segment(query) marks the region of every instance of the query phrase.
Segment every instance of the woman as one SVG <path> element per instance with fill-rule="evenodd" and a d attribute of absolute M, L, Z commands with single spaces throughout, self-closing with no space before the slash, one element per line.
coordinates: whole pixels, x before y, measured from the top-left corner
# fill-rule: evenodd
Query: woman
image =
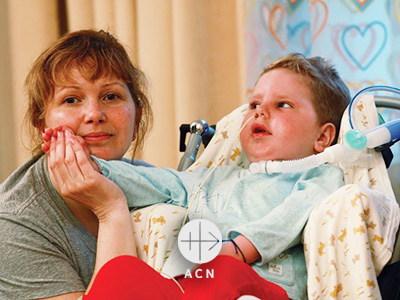
<path fill-rule="evenodd" d="M 31 127 L 32 145 L 34 156 L 11 175 L 0 187 L 0 266 L 0 299 L 77 299 L 90 288 L 90 283 L 103 264 L 115 256 L 136 254 L 131 221 L 126 198 L 120 188 L 91 168 L 74 168 L 62 159 L 65 153 L 57 153 L 58 159 L 48 160 L 40 149 L 42 143 L 41 136 L 47 127 L 67 127 L 84 140 L 90 153 L 105 160 L 121 160 L 133 143 L 133 155 L 142 145 L 152 117 L 152 113 L 145 91 L 145 75 L 132 65 L 123 46 L 109 33 L 102 31 L 83 30 L 66 35 L 41 54 L 32 67 L 26 79 L 26 86 L 29 102 L 26 119 Z"/>

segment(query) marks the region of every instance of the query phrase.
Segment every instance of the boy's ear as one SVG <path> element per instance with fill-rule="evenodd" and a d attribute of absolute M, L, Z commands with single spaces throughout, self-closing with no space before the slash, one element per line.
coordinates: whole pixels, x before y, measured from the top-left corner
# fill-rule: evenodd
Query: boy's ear
<path fill-rule="evenodd" d="M 331 145 L 335 138 L 336 133 L 336 129 L 333 123 L 326 123 L 321 126 L 320 131 L 320 135 L 318 139 L 316 141 L 314 146 L 314 150 L 318 153 L 322 152 L 328 147 Z"/>

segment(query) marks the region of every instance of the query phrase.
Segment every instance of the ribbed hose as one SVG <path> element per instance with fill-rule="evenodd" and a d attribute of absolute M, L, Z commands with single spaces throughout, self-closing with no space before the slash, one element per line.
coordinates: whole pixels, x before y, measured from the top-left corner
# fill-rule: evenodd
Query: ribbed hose
<path fill-rule="evenodd" d="M 349 149 L 340 144 L 335 145 L 325 149 L 325 151 L 316 155 L 312 155 L 301 159 L 281 161 L 263 161 L 250 164 L 249 169 L 251 173 L 265 173 L 269 174 L 278 173 L 284 173 L 299 172 L 307 170 L 313 168 L 317 167 L 322 164 L 327 163 L 331 163 L 335 161 L 339 161 L 344 160 L 345 157 L 344 152 Z M 351 152 L 347 151 L 346 154 L 346 159 L 348 160 L 355 161 L 359 156 L 361 152 L 352 150 Z"/>

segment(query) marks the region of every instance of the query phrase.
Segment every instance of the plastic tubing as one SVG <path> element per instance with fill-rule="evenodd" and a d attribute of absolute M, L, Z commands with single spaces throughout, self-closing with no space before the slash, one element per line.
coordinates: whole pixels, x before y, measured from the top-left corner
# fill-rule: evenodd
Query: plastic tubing
<path fill-rule="evenodd" d="M 359 91 L 352 99 L 349 105 L 349 111 L 348 109 L 350 127 L 355 130 L 352 120 L 353 111 L 357 104 L 359 100 L 360 99 L 357 99 L 359 95 L 364 93 L 367 92 L 380 91 L 384 91 L 391 92 L 396 94 L 400 94 L 400 89 L 394 87 L 386 86 L 369 86 Z"/>
<path fill-rule="evenodd" d="M 354 127 L 352 118 L 354 109 L 356 107 L 359 100 L 358 97 L 361 94 L 366 92 L 381 91 L 391 92 L 396 94 L 400 94 L 400 89 L 394 87 L 386 86 L 371 86 L 361 90 L 354 96 L 349 105 L 349 120 L 350 126 L 354 132 L 350 134 L 354 136 L 350 139 L 346 139 L 346 140 L 352 148 L 354 146 L 359 147 L 359 144 L 364 144 L 365 142 L 365 147 L 370 148 L 374 148 L 400 138 L 400 119 L 398 119 L 388 122 L 376 127 L 366 131 L 360 132 Z"/>
<path fill-rule="evenodd" d="M 400 138 L 400 119 L 397 119 L 380 125 L 369 130 L 359 133 L 360 137 L 362 135 L 366 137 L 366 148 L 374 148 L 398 139 Z"/>
<path fill-rule="evenodd" d="M 342 160 L 351 161 L 355 161 L 359 157 L 360 151 L 349 148 L 345 145 L 340 144 L 336 144 L 332 146 L 325 149 L 322 153 L 316 154 L 300 159 L 295 160 L 275 161 L 263 161 L 252 163 L 250 164 L 249 169 L 251 173 L 265 173 L 269 174 L 278 173 L 284 173 L 299 172 L 313 168 L 325 163 L 331 163 L 335 161 L 344 161 Z"/>

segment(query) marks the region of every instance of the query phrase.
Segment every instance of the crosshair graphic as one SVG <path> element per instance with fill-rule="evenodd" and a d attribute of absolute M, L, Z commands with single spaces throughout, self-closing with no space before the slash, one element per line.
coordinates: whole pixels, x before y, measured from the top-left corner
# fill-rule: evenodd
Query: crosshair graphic
<path fill-rule="evenodd" d="M 209 262 L 218 255 L 222 246 L 222 236 L 217 226 L 213 223 L 204 219 L 197 219 L 191 221 L 184 225 L 180 231 L 178 238 L 178 247 L 182 255 L 188 260 L 197 264 Z"/>

